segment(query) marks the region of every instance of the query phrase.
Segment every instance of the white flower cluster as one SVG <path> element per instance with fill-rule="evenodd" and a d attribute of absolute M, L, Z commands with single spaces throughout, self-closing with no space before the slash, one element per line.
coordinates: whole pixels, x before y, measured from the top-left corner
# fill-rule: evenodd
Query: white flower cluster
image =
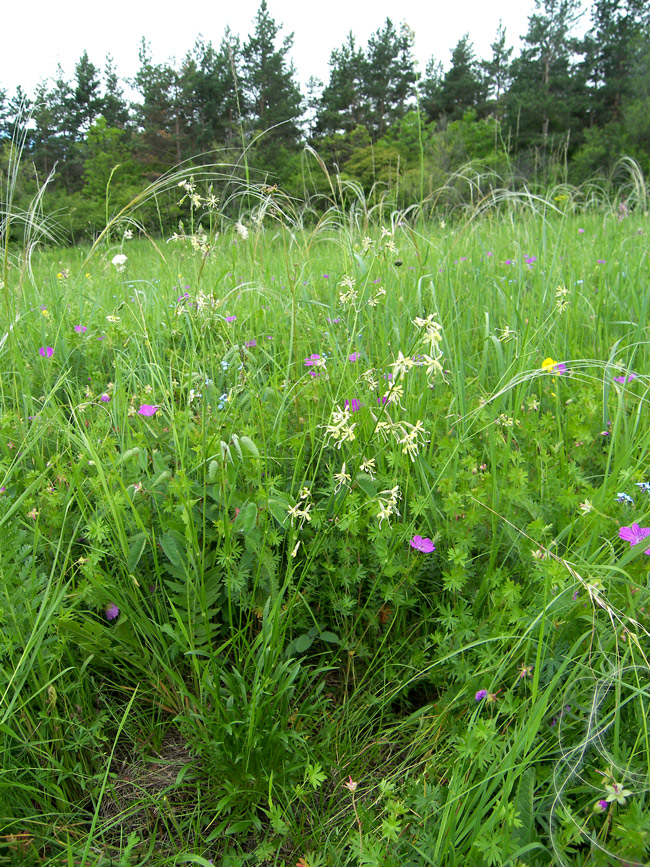
<path fill-rule="evenodd" d="M 390 527 L 390 518 L 394 515 L 400 515 L 398 508 L 398 502 L 401 498 L 398 484 L 395 487 L 379 492 L 378 497 L 378 504 L 379 510 L 376 516 L 379 520 L 380 528 L 382 523 L 385 519 Z"/>
<path fill-rule="evenodd" d="M 426 318 L 416 317 L 412 322 L 417 328 L 425 330 L 420 341 L 424 352 L 418 359 L 418 364 L 425 366 L 430 386 L 435 375 L 439 373 L 444 381 L 444 372 L 441 363 L 443 355 L 441 347 L 442 339 L 442 326 L 436 319 L 436 314 L 429 314 Z"/>
<path fill-rule="evenodd" d="M 328 440 L 335 440 L 336 447 L 340 449 L 343 442 L 351 442 L 355 440 L 354 428 L 356 427 L 356 423 L 350 424 L 351 413 L 348 408 L 341 409 L 335 408 L 332 414 L 330 424 L 320 426 L 325 428 Z"/>
<path fill-rule="evenodd" d="M 419 453 L 420 447 L 430 441 L 426 439 L 427 432 L 422 421 L 418 419 L 414 425 L 404 420 L 393 422 L 387 412 L 382 418 L 376 421 L 376 432 L 386 441 L 391 435 L 398 445 L 402 446 L 402 453 L 407 454 L 412 462 Z"/>
<path fill-rule="evenodd" d="M 339 302 L 341 306 L 345 307 L 353 305 L 356 303 L 358 297 L 358 293 L 355 287 L 355 279 L 352 277 L 344 276 L 341 281 L 340 286 L 344 289 L 339 294 Z"/>

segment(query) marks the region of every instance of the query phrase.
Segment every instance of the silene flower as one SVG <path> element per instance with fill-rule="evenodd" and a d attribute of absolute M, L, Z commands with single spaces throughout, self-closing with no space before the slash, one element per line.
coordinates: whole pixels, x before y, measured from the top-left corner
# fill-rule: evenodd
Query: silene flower
<path fill-rule="evenodd" d="M 54 350 L 52 347 L 49 346 L 45 347 L 40 347 L 38 351 L 40 356 L 49 358 L 53 356 Z"/>

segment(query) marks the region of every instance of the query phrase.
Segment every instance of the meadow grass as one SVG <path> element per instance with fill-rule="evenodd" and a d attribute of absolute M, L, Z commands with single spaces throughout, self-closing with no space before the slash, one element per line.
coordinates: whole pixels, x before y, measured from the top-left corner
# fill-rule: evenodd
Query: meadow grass
<path fill-rule="evenodd" d="M 0 863 L 42 865 L 283 864 L 318 865 L 595 865 L 648 863 L 648 563 L 642 542 L 650 508 L 647 321 L 649 300 L 647 213 L 601 201 L 580 211 L 570 194 L 504 197 L 441 220 L 359 204 L 331 208 L 307 226 L 306 214 L 268 189 L 240 225 L 188 207 L 187 226 L 168 242 L 139 234 L 136 219 L 112 221 L 93 247 L 29 249 L 29 269 L 6 243 L 0 347 L 0 606 L 3 626 L 0 659 Z"/>

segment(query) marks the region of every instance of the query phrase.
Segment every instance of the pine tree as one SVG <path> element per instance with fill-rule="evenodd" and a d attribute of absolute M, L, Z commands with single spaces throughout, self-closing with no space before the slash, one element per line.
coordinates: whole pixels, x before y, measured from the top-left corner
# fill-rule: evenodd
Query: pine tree
<path fill-rule="evenodd" d="M 255 29 L 243 48 L 245 94 L 249 118 L 255 131 L 265 133 L 260 145 L 262 150 L 272 149 L 279 145 L 291 148 L 296 147 L 300 135 L 301 95 L 295 79 L 295 69 L 288 56 L 293 42 L 293 33 L 285 37 L 280 46 L 276 48 L 276 42 L 281 29 L 270 15 L 266 0 L 262 0 L 255 19 Z"/>
<path fill-rule="evenodd" d="M 580 0 L 536 0 L 536 12 L 529 17 L 529 30 L 524 38 L 525 46 L 520 56 L 513 61 L 512 68 L 513 81 L 507 96 L 507 117 L 510 128 L 517 137 L 519 146 L 541 145 L 544 149 L 549 146 L 551 137 L 556 134 L 565 139 L 571 132 L 575 134 L 583 126 L 586 111 L 585 78 L 579 58 L 582 45 L 570 33 L 580 17 Z"/>
<path fill-rule="evenodd" d="M 138 156 L 141 162 L 149 165 L 149 175 L 153 178 L 172 165 L 181 161 L 183 157 L 179 97 L 178 74 L 174 68 L 164 64 L 155 64 L 152 59 L 149 45 L 143 37 L 139 50 L 140 67 L 134 79 L 135 88 L 141 93 L 141 101 L 132 106 L 140 132 Z"/>
<path fill-rule="evenodd" d="M 329 62 L 329 81 L 321 96 L 317 110 L 316 131 L 321 134 L 345 133 L 353 130 L 363 121 L 364 101 L 364 53 L 356 44 L 354 35 L 350 32 L 341 48 L 332 50 Z"/>
<path fill-rule="evenodd" d="M 408 101 L 414 96 L 416 79 L 414 61 L 412 53 L 413 32 L 403 23 L 398 34 L 391 20 L 387 18 L 384 27 L 377 30 L 369 39 L 363 66 L 363 92 L 367 103 L 365 111 L 366 124 L 374 140 L 384 135 L 391 124 L 402 118 L 409 108 Z"/>
<path fill-rule="evenodd" d="M 75 81 L 72 96 L 72 108 L 75 127 L 74 134 L 76 140 L 83 140 L 90 126 L 102 110 L 103 102 L 100 94 L 101 84 L 97 67 L 91 62 L 85 49 L 75 67 Z"/>
<path fill-rule="evenodd" d="M 511 82 L 511 59 L 513 52 L 513 47 L 506 48 L 506 31 L 501 20 L 499 21 L 495 41 L 491 44 L 492 56 L 489 61 L 483 61 L 481 65 L 483 72 L 488 106 L 499 119 L 503 113 L 503 98 Z"/>
<path fill-rule="evenodd" d="M 444 76 L 441 86 L 441 99 L 443 111 L 450 120 L 461 119 L 466 112 L 471 109 L 478 109 L 485 100 L 485 87 L 481 74 L 480 66 L 476 58 L 473 47 L 469 40 L 469 34 L 465 34 L 459 41 L 453 50 L 451 67 Z"/>
<path fill-rule="evenodd" d="M 112 57 L 107 54 L 104 75 L 104 93 L 102 101 L 101 112 L 106 121 L 108 128 L 124 129 L 128 125 L 129 117 L 128 107 L 114 67 Z"/>
<path fill-rule="evenodd" d="M 444 77 L 444 70 L 442 62 L 432 57 L 427 63 L 425 71 L 425 77 L 419 82 L 420 100 L 420 105 L 426 116 L 429 121 L 437 121 L 443 112 L 443 105 L 442 88 Z"/>
<path fill-rule="evenodd" d="M 587 56 L 585 62 L 592 87 L 591 123 L 601 126 L 611 121 L 621 121 L 624 102 L 631 96 L 636 68 L 640 63 L 646 49 L 650 22 L 650 9 L 647 0 L 594 0 L 591 12 L 593 25 L 586 38 Z"/>

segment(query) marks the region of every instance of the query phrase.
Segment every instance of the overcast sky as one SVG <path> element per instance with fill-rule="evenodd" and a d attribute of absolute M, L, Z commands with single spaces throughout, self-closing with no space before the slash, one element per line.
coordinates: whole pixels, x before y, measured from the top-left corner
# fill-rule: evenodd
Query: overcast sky
<path fill-rule="evenodd" d="M 5 0 L 0 19 L 3 35 L 0 57 L 0 87 L 12 94 L 18 83 L 30 94 L 41 79 L 55 75 L 58 62 L 71 80 L 76 62 L 85 48 L 92 62 L 103 69 L 107 53 L 113 56 L 118 74 L 125 80 L 138 70 L 138 47 L 143 34 L 150 43 L 155 62 L 182 58 L 200 34 L 218 46 L 227 25 L 244 39 L 251 29 L 260 0 L 178 2 L 169 6 L 158 0 L 111 0 L 109 4 L 89 3 L 85 0 L 62 0 L 57 5 L 48 0 L 32 0 L 30 4 Z M 330 51 L 341 46 L 351 30 L 364 48 L 370 35 L 389 18 L 398 26 L 403 20 L 415 31 L 415 54 L 422 72 L 431 55 L 448 67 L 451 49 L 467 31 L 479 58 L 489 58 L 500 17 L 506 27 L 508 43 L 519 52 L 520 38 L 527 31 L 528 17 L 535 9 L 535 0 L 408 0 L 359 3 L 349 0 L 327 0 L 322 5 L 295 0 L 267 0 L 270 14 L 282 27 L 281 36 L 294 32 L 293 58 L 301 84 L 314 75 L 327 82 Z"/>

